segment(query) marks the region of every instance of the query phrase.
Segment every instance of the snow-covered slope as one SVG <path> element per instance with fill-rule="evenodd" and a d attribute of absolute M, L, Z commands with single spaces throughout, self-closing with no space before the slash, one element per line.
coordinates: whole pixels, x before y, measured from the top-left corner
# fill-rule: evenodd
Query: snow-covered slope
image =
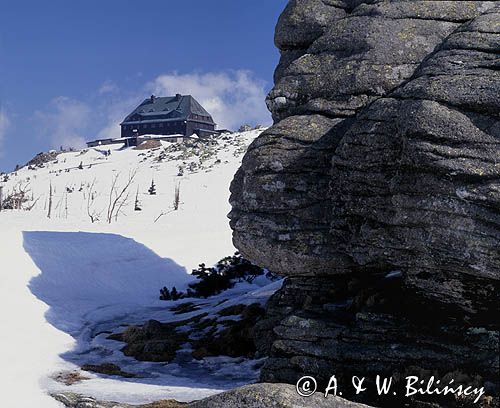
<path fill-rule="evenodd" d="M 0 182 L 4 187 L 4 197 L 21 188 L 27 191 L 30 201 L 24 204 L 25 209 L 34 205 L 31 211 L 0 213 L 0 223 L 19 224 L 24 228 L 30 225 L 39 230 L 47 229 L 70 230 L 75 228 L 101 232 L 113 232 L 136 239 L 161 256 L 170 256 L 175 253 L 175 261 L 189 270 L 202 261 L 210 264 L 233 251 L 227 218 L 229 210 L 229 185 L 248 146 L 262 130 L 245 132 L 222 136 L 209 144 L 192 144 L 162 142 L 163 147 L 149 150 L 124 149 L 122 143 L 101 148 L 59 154 L 56 159 L 33 169 L 26 167 L 9 175 L 7 182 Z M 123 196 L 128 198 L 119 211 L 117 220 L 114 215 L 109 224 L 107 219 L 112 183 L 116 179 L 115 191 L 119 194 L 134 172 L 134 178 L 129 188 Z M 179 211 L 173 210 L 176 185 L 180 192 Z M 50 186 L 52 186 L 52 199 L 51 220 L 47 219 L 49 208 Z M 133 211 L 137 192 L 141 211 Z M 147 193 L 153 180 L 155 185 L 156 195 Z M 92 223 L 89 214 L 99 220 Z M 109 148 L 111 155 L 104 154 Z"/>
<path fill-rule="evenodd" d="M 185 365 L 139 364 L 119 353 L 120 343 L 111 343 L 95 334 L 121 324 L 137 324 L 151 318 L 163 321 L 176 318 L 158 299 L 159 288 L 165 285 L 182 289 L 193 279 L 188 273 L 202 261 L 209 265 L 234 252 L 227 220 L 229 185 L 247 147 L 260 132 L 256 130 L 223 137 L 206 144 L 164 144 L 159 148 L 138 150 L 117 145 L 108 147 L 111 153 L 94 149 L 59 154 L 56 159 L 39 166 L 26 167 L 9 175 L 3 185 L 4 197 L 19 189 L 26 191 L 29 199 L 23 206 L 31 211 L 0 211 L 0 323 L 4 329 L 0 341 L 2 401 L 13 407 L 58 407 L 58 403 L 46 396 L 47 391 L 73 391 L 102 398 L 134 403 L 140 403 L 162 398 L 192 400 L 250 381 L 257 373 L 253 363 L 248 361 L 215 358 Z M 50 379 L 56 372 L 74 369 L 86 362 L 97 363 L 101 361 L 117 361 L 129 371 L 141 373 L 142 379 L 127 380 L 89 375 L 91 379 L 69 388 Z M 222 295 L 227 304 L 264 302 L 280 284 L 261 281 L 254 285 L 240 285 Z M 108 217 L 109 209 L 132 175 L 133 180 L 115 207 L 119 212 Z M 210 313 L 217 309 L 220 297 L 202 304 Z M 179 209 L 174 210 L 175 188 L 180 191 Z M 156 195 L 147 193 L 154 180 Z M 134 211 L 137 195 L 141 211 Z"/>

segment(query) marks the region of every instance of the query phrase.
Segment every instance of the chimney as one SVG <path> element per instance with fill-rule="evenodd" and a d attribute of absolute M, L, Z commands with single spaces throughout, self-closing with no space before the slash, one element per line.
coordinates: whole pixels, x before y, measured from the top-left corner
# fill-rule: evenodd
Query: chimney
<path fill-rule="evenodd" d="M 180 94 L 176 94 L 175 99 L 176 97 L 177 102 L 178 101 L 181 99 L 182 95 Z"/>
<path fill-rule="evenodd" d="M 152 104 L 153 103 L 154 103 L 156 98 L 154 94 L 152 95 L 151 95 L 150 99 Z"/>

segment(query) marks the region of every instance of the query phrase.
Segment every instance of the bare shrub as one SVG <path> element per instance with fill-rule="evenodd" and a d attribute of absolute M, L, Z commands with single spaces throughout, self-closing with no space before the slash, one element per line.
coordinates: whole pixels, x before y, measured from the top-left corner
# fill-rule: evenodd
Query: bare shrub
<path fill-rule="evenodd" d="M 14 186 L 12 191 L 6 195 L 2 202 L 2 209 L 19 210 L 31 210 L 38 200 L 35 201 L 33 205 L 26 205 L 31 201 L 33 201 L 29 183 L 24 183 L 19 182 Z"/>
<path fill-rule="evenodd" d="M 49 194 L 48 209 L 47 218 L 51 218 L 52 211 L 53 195 L 53 191 L 52 184 L 50 181 L 49 188 Z"/>
<path fill-rule="evenodd" d="M 175 211 L 179 209 L 180 201 L 180 183 L 177 183 L 175 187 L 174 194 L 174 196 L 173 207 Z"/>
<path fill-rule="evenodd" d="M 129 173 L 128 179 L 125 184 L 122 188 L 118 187 L 118 183 L 120 176 L 120 172 L 114 176 L 112 184 L 109 195 L 109 201 L 107 213 L 107 222 L 112 223 L 113 219 L 117 222 L 118 216 L 121 212 L 123 207 L 128 203 L 129 197 L 129 190 L 134 180 L 138 170 L 134 170 Z"/>
<path fill-rule="evenodd" d="M 99 222 L 102 211 L 95 210 L 95 201 L 97 194 L 95 188 L 96 180 L 95 177 L 90 185 L 87 185 L 87 192 L 84 191 L 84 197 L 86 197 L 86 207 L 87 213 L 92 223 Z"/>

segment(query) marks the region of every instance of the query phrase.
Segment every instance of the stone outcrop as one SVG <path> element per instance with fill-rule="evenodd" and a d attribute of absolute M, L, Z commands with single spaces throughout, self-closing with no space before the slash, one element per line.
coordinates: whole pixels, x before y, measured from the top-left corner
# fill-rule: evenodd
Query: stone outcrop
<path fill-rule="evenodd" d="M 105 401 L 100 401 L 90 397 L 88 397 L 73 393 L 58 393 L 51 396 L 65 407 L 70 408 L 180 408 L 187 407 L 189 404 L 178 402 L 174 400 L 167 400 L 155 402 L 150 404 L 138 405 L 123 404 L 121 403 Z"/>
<path fill-rule="evenodd" d="M 52 396 L 68 408 L 193 408 L 267 408 L 271 407 L 282 408 L 371 408 L 368 406 L 351 402 L 339 397 L 330 396 L 326 399 L 320 392 L 308 398 L 299 396 L 294 387 L 286 384 L 256 384 L 245 386 L 187 404 L 169 400 L 138 406 L 113 402 L 104 402 L 72 393 L 59 393 Z"/>
<path fill-rule="evenodd" d="M 44 167 L 45 164 L 52 161 L 57 159 L 57 156 L 62 152 L 58 152 L 53 150 L 52 151 L 39 153 L 27 163 L 26 163 L 24 167 L 34 168 L 39 167 Z"/>
<path fill-rule="evenodd" d="M 255 338 L 254 326 L 264 313 L 264 309 L 257 302 L 249 305 L 237 304 L 219 310 L 210 317 L 205 309 L 187 319 L 164 323 L 154 320 L 149 320 L 143 326 L 130 325 L 122 332 L 109 334 L 108 339 L 122 342 L 127 344 L 120 350 L 126 355 L 140 361 L 163 362 L 175 362 L 181 348 L 188 344 L 192 351 L 188 352 L 194 358 L 199 360 L 208 357 L 223 356 L 234 357 L 257 358 L 257 346 L 260 340 Z M 83 365 L 82 370 L 111 375 L 116 375 L 130 378 L 136 375 L 124 371 L 114 364 L 105 363 L 98 365 Z M 190 313 L 200 309 L 193 302 L 186 302 L 177 305 L 171 309 L 176 314 Z"/>
<path fill-rule="evenodd" d="M 295 387 L 285 384 L 255 384 L 245 386 L 189 404 L 189 407 L 196 408 L 233 408 L 237 407 L 248 408 L 267 408 L 271 407 L 288 408 L 371 408 L 367 406 L 351 402 L 339 397 L 330 396 L 326 399 L 320 392 L 308 398 L 302 397 L 297 393 Z"/>
<path fill-rule="evenodd" d="M 485 384 L 489 393 L 498 393 L 498 320 L 500 261 L 500 59 L 500 1 L 377 1 L 291 0 L 276 26 L 276 43 L 282 54 L 275 75 L 275 86 L 266 101 L 276 123 L 251 145 L 231 186 L 231 223 L 235 244 L 246 258 L 288 277 L 282 289 L 271 299 L 266 319 L 258 325 L 268 343 L 259 345 L 271 355 L 261 373 L 264 381 L 293 382 L 305 373 L 321 377 L 336 372 L 346 379 L 351 375 L 431 373 L 444 378 L 460 376 L 464 382 Z M 370 402 L 390 404 L 367 395 Z"/>

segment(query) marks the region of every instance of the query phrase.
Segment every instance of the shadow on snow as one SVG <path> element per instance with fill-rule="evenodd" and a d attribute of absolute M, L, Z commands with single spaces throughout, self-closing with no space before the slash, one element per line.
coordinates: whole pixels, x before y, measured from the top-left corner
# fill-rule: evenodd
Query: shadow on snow
<path fill-rule="evenodd" d="M 184 385 L 190 381 L 199 386 L 199 376 L 204 373 L 187 362 L 187 368 L 175 363 L 170 364 L 139 362 L 120 353 L 121 343 L 106 339 L 107 334 L 129 324 L 143 324 L 148 318 L 167 319 L 172 316 L 164 302 L 158 301 L 159 289 L 165 285 L 183 290 L 193 279 L 185 269 L 170 259 L 162 258 L 145 246 L 129 238 L 114 234 L 75 232 L 23 232 L 24 248 L 41 272 L 30 281 L 29 288 L 34 295 L 50 307 L 46 314 L 47 321 L 58 329 L 71 335 L 76 341 L 74 349 L 65 353 L 60 357 L 77 365 L 111 362 L 119 365 L 125 372 L 129 368 L 140 377 L 119 380 L 164 385 Z M 220 387 L 220 381 L 207 379 L 205 388 Z"/>

